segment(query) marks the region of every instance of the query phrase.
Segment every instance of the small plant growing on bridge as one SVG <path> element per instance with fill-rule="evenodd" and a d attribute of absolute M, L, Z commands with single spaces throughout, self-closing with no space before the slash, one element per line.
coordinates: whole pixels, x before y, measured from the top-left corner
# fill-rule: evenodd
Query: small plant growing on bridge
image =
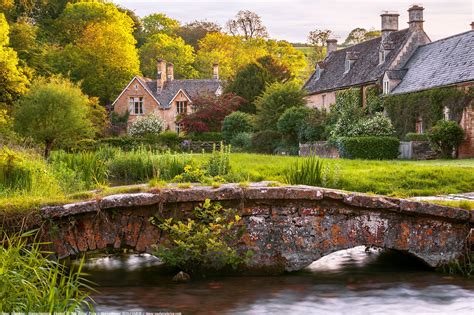
<path fill-rule="evenodd" d="M 250 252 L 244 253 L 239 253 L 235 248 L 244 230 L 239 225 L 241 218 L 237 215 L 235 210 L 229 209 L 225 209 L 218 203 L 212 203 L 208 198 L 204 203 L 194 209 L 192 216 L 196 219 L 189 219 L 186 221 L 177 221 L 172 218 L 164 219 L 158 225 L 156 217 L 152 217 L 150 221 L 168 234 L 168 240 L 165 244 L 156 246 L 153 254 L 170 266 L 178 268 L 189 273 L 193 273 L 209 271 L 218 271 L 230 267 L 235 268 L 240 264 L 244 263 Z"/>

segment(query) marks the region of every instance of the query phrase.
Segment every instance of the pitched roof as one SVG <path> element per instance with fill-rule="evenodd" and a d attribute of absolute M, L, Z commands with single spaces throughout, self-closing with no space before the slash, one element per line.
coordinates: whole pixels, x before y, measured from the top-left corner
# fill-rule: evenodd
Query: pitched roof
<path fill-rule="evenodd" d="M 161 108 L 169 108 L 171 102 L 179 91 L 182 90 L 186 95 L 192 99 L 202 96 L 213 94 L 216 94 L 223 81 L 212 79 L 192 79 L 180 80 L 166 81 L 160 93 L 157 93 L 157 80 L 141 77 L 137 77 L 147 88 L 159 102 Z"/>
<path fill-rule="evenodd" d="M 379 64 L 379 51 L 381 43 L 381 36 L 350 47 L 333 52 L 324 60 L 325 68 L 318 81 L 315 72 L 306 83 L 304 87 L 310 95 L 321 92 L 346 88 L 363 84 L 373 82 L 380 78 L 389 67 L 410 35 L 409 29 L 391 32 L 387 39 L 391 42 L 393 48 L 386 57 L 384 63 Z M 345 62 L 347 53 L 353 54 L 358 53 L 358 59 L 352 64 L 349 72 L 345 74 Z"/>
<path fill-rule="evenodd" d="M 404 67 L 408 70 L 401 83 L 391 93 L 396 94 L 407 93 L 471 81 L 474 81 L 474 31 L 470 31 L 459 34 L 430 43 L 419 47 Z"/>

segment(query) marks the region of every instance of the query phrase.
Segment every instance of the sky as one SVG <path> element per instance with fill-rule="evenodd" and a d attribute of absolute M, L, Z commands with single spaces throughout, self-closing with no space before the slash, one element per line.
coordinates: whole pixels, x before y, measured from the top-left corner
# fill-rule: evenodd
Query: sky
<path fill-rule="evenodd" d="M 294 42 L 306 42 L 307 36 L 310 31 L 316 29 L 330 29 L 340 41 L 343 41 L 351 30 L 357 27 L 380 29 L 380 15 L 382 11 L 395 11 L 400 14 L 399 21 L 400 29 L 407 27 L 408 16 L 407 9 L 414 4 L 424 5 L 425 30 L 432 40 L 436 40 L 465 31 L 470 30 L 470 23 L 474 21 L 474 0 L 425 0 L 421 2 L 416 2 L 408 0 L 226 0 L 114 0 L 114 2 L 135 11 L 140 16 L 161 12 L 184 23 L 196 20 L 206 20 L 216 22 L 222 26 L 240 10 L 250 10 L 260 15 L 272 38 Z"/>

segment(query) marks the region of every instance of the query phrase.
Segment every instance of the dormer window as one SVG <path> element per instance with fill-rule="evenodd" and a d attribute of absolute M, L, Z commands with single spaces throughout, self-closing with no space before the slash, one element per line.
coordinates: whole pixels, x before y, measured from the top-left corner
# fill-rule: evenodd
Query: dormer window
<path fill-rule="evenodd" d="M 351 51 L 346 53 L 345 66 L 345 70 L 344 74 L 348 73 L 350 70 L 352 65 L 359 57 L 359 53 L 355 51 Z"/>
<path fill-rule="evenodd" d="M 389 80 L 384 80 L 383 83 L 383 94 L 387 95 L 388 94 L 390 93 L 390 84 Z"/>
<path fill-rule="evenodd" d="M 316 77 L 316 80 L 319 80 L 321 76 L 323 70 L 321 69 L 319 65 L 317 65 L 316 70 L 316 75 L 315 73 Z"/>
<path fill-rule="evenodd" d="M 350 71 L 351 61 L 348 59 L 346 59 L 345 64 L 345 72 L 343 73 L 348 73 Z"/>

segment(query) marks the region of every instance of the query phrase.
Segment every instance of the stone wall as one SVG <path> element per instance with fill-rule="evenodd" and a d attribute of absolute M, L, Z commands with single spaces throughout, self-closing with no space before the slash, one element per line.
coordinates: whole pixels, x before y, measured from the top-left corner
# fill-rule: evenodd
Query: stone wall
<path fill-rule="evenodd" d="M 323 256 L 339 250 L 362 245 L 383 247 L 406 252 L 418 257 L 435 268 L 461 256 L 464 252 L 469 233 L 474 221 L 470 212 L 465 210 L 379 196 L 374 196 L 306 186 L 286 187 L 273 187 L 253 186 L 245 188 L 229 184 L 216 189 L 208 187 L 196 187 L 189 189 L 165 189 L 152 193 L 116 195 L 97 200 L 62 206 L 44 208 L 41 213 L 44 221 L 42 239 L 53 242 L 50 249 L 62 258 L 86 252 L 112 248 L 130 248 L 137 252 L 150 252 L 153 245 L 162 242 L 168 237 L 148 220 L 152 216 L 166 218 L 187 219 L 193 208 L 206 199 L 218 201 L 225 207 L 237 209 L 245 226 L 245 232 L 240 241 L 239 250 L 253 250 L 251 261 L 241 269 L 256 273 L 277 273 L 301 269 Z"/>
<path fill-rule="evenodd" d="M 339 153 L 336 147 L 332 145 L 325 141 L 320 141 L 316 142 L 303 144 L 299 144 L 299 156 L 318 156 L 322 158 L 340 158 Z"/>

